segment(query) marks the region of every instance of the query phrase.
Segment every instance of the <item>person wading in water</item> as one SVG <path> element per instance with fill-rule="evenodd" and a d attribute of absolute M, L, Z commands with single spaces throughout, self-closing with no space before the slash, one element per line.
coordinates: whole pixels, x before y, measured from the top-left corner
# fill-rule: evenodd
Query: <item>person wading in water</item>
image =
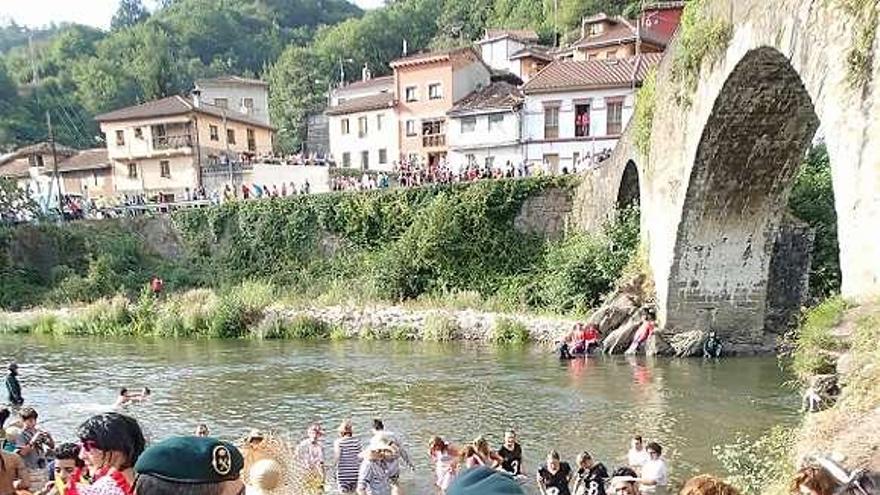
<path fill-rule="evenodd" d="M 12 406 L 19 407 L 25 402 L 22 396 L 21 387 L 18 380 L 18 366 L 15 362 L 8 364 L 8 373 L 6 377 L 5 384 L 7 389 L 8 399 L 9 402 Z"/>

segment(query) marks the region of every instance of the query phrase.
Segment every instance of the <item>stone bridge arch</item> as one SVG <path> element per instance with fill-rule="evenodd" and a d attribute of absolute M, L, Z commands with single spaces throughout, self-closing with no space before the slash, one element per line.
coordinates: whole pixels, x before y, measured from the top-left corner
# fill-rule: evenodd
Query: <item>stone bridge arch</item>
<path fill-rule="evenodd" d="M 844 297 L 862 299 L 880 296 L 880 46 L 880 36 L 875 29 L 866 83 L 852 84 L 847 60 L 859 34 L 852 15 L 844 11 L 840 0 L 704 0 L 702 16 L 722 20 L 732 26 L 731 40 L 717 57 L 704 60 L 688 106 L 677 101 L 682 86 L 673 78 L 673 64 L 682 40 L 674 40 L 658 70 L 649 153 L 644 157 L 634 148 L 632 127 L 627 130 L 611 158 L 602 167 L 587 174 L 582 189 L 591 193 L 595 213 L 574 218 L 584 228 L 593 228 L 615 206 L 618 181 L 611 186 L 611 178 L 621 178 L 630 159 L 639 166 L 642 229 L 657 290 L 658 313 L 662 324 L 674 332 L 713 327 L 744 350 L 767 339 L 764 332 L 770 260 L 794 173 L 820 125 L 832 165 Z M 605 186 L 614 191 L 602 194 Z"/>

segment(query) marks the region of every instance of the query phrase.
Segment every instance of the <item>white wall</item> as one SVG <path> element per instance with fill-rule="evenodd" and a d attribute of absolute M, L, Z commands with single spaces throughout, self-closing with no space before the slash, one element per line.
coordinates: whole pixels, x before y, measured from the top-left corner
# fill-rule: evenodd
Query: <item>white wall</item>
<path fill-rule="evenodd" d="M 270 118 L 268 108 L 268 88 L 264 86 L 252 85 L 245 86 L 237 84 L 222 85 L 220 84 L 208 84 L 210 85 L 198 87 L 202 92 L 201 97 L 204 102 L 213 105 L 216 98 L 226 98 L 228 101 L 228 109 L 245 113 L 243 106 L 243 98 L 253 98 L 254 102 L 254 109 L 251 115 L 262 122 L 270 125 Z"/>
<path fill-rule="evenodd" d="M 625 128 L 633 113 L 634 97 L 632 89 L 628 87 L 609 89 L 526 95 L 523 111 L 523 139 L 525 159 L 531 162 L 540 162 L 545 154 L 557 154 L 560 158 L 560 167 L 567 166 L 571 169 L 573 154 L 577 153 L 582 157 L 599 153 L 606 149 L 613 149 L 617 142 L 619 136 L 608 136 L 606 132 L 607 128 L 607 115 L 606 98 L 614 98 L 625 97 L 622 112 L 621 132 Z M 579 138 L 575 139 L 575 100 L 586 100 L 591 99 L 590 137 Z M 544 102 L 559 101 L 559 138 L 555 140 L 544 140 Z"/>
<path fill-rule="evenodd" d="M 475 90 L 479 85 L 483 87 L 487 86 L 490 82 L 490 73 L 483 64 L 476 62 L 453 71 L 452 103 L 457 102 Z M 443 89 L 448 92 L 448 87 Z M 425 91 L 428 91 L 426 86 Z"/>
<path fill-rule="evenodd" d="M 355 168 L 361 168 L 361 153 L 366 150 L 369 154 L 369 169 L 391 171 L 394 163 L 399 157 L 398 130 L 398 118 L 393 108 L 384 109 L 337 116 L 328 116 L 329 127 L 330 153 L 336 162 L 337 166 L 343 166 L 343 153 L 350 153 L 350 167 Z M 358 118 L 367 116 L 367 134 L 363 137 L 359 137 Z M 342 134 L 342 124 L 343 119 L 348 119 L 350 132 L 346 136 Z M 379 164 L 379 149 L 386 149 L 386 163 Z M 377 129 L 377 115 L 383 115 L 381 130 Z"/>
<path fill-rule="evenodd" d="M 481 55 L 485 63 L 494 69 L 508 71 L 520 76 L 518 60 L 511 61 L 509 56 L 525 47 L 523 43 L 507 38 L 503 38 L 490 42 L 481 44 Z"/>
<path fill-rule="evenodd" d="M 465 117 L 450 117 L 448 133 L 449 145 L 449 153 L 448 162 L 453 168 L 467 164 L 466 155 L 471 154 L 475 155 L 478 164 L 482 165 L 486 157 L 495 156 L 494 166 L 503 166 L 508 160 L 515 164 L 519 163 L 522 159 L 519 143 L 520 123 L 520 117 L 518 112 L 505 112 L 500 114 L 504 119 L 499 128 L 489 131 L 489 114 L 474 115 L 476 126 L 473 132 L 462 133 L 462 122 Z"/>

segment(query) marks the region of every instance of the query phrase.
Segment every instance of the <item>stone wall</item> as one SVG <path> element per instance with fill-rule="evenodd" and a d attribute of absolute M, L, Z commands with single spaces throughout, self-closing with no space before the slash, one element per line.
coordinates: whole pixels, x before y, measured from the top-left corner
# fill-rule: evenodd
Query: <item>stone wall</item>
<path fill-rule="evenodd" d="M 566 231 L 569 216 L 572 210 L 573 197 L 572 192 L 566 189 L 553 188 L 547 190 L 540 194 L 529 198 L 524 201 L 519 212 L 514 221 L 514 227 L 518 232 L 533 234 L 552 239 L 562 237 Z"/>
<path fill-rule="evenodd" d="M 805 304 L 809 295 L 809 280 L 811 257 L 815 232 L 807 224 L 787 214 L 780 225 L 771 261 L 767 294 L 767 307 L 765 321 L 765 331 L 774 334 L 782 334 L 796 324 L 798 315 L 803 304 Z"/>

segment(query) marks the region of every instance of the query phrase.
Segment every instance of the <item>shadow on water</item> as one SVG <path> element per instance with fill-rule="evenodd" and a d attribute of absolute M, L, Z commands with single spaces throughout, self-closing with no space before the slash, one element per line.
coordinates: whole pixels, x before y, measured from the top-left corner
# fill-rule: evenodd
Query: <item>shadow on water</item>
<path fill-rule="evenodd" d="M 356 431 L 366 435 L 371 417 L 382 416 L 391 430 L 402 433 L 418 465 L 417 472 L 405 480 L 413 493 L 430 493 L 430 466 L 425 452 L 428 439 L 436 433 L 459 444 L 484 433 L 497 448 L 505 428 L 515 428 L 521 437 L 530 474 L 551 447 L 572 462 L 577 452 L 587 449 L 611 468 L 623 462 L 629 437 L 636 432 L 661 443 L 668 453 L 673 479 L 682 479 L 699 471 L 717 472 L 719 468 L 711 453 L 712 446 L 733 441 L 738 432 L 756 435 L 779 423 L 793 423 L 797 415 L 797 397 L 781 385 L 788 379 L 773 357 L 744 358 L 714 362 L 611 357 L 559 362 L 553 353 L 535 346 L 498 349 L 470 343 L 448 343 L 355 341 L 331 342 L 181 340 L 120 340 L 23 336 L 0 336 L 3 354 L 22 362 L 22 378 L 26 399 L 37 407 L 47 428 L 59 439 L 70 439 L 76 425 L 89 415 L 110 407 L 119 388 L 149 387 L 155 392 L 151 401 L 132 409 L 152 438 L 190 433 L 198 423 L 204 422 L 219 436 L 235 439 L 254 426 L 298 435 L 309 422 L 320 419 L 331 435 L 341 418 L 353 417 Z"/>

